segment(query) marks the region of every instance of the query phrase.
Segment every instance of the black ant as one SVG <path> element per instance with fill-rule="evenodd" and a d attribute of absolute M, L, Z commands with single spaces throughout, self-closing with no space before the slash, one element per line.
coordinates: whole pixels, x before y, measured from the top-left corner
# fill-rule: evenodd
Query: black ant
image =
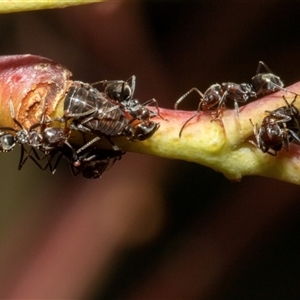
<path fill-rule="evenodd" d="M 0 127 L 0 130 L 6 130 L 14 133 L 0 131 L 0 152 L 7 152 L 13 150 L 16 144 L 21 145 L 21 154 L 18 167 L 19 171 L 30 157 L 38 167 L 43 170 L 49 168 L 53 175 L 56 170 L 58 165 L 63 155 L 67 159 L 70 164 L 71 170 L 74 176 L 76 176 L 81 173 L 86 178 L 99 178 L 103 172 L 112 167 L 116 160 L 120 159 L 125 152 L 121 151 L 107 150 L 100 150 L 95 148 L 89 149 L 89 146 L 98 140 L 98 136 L 76 151 L 68 141 L 70 134 L 70 129 L 65 126 L 65 128 L 57 127 L 46 127 L 51 121 L 45 120 L 45 114 L 42 114 L 41 121 L 26 129 L 22 126 L 20 122 L 16 119 L 12 102 L 9 103 L 11 116 L 14 122 L 20 129 L 15 129 L 12 127 Z M 47 158 L 46 164 L 42 165 L 40 162 Z M 54 166 L 52 160 L 57 156 Z M 43 155 L 39 155 L 37 151 L 41 151 Z"/>
<path fill-rule="evenodd" d="M 256 145 L 253 141 L 249 141 L 255 145 L 265 153 L 272 154 L 270 155 L 276 156 L 278 151 L 285 147 L 286 151 L 289 151 L 289 144 L 293 141 L 300 143 L 299 132 L 300 134 L 299 119 L 300 115 L 299 110 L 292 104 L 296 101 L 297 95 L 296 95 L 293 101 L 290 104 L 283 95 L 283 99 L 286 101 L 286 106 L 281 107 L 272 111 L 266 111 L 268 114 L 263 120 L 260 128 L 258 128 L 258 124 L 253 124 L 251 118 L 250 121 L 253 126 L 253 130 L 256 140 Z"/>
<path fill-rule="evenodd" d="M 46 127 L 47 121 L 45 121 L 45 114 L 42 114 L 41 121 L 29 127 L 29 129 L 25 129 L 21 124 L 16 118 L 15 115 L 12 101 L 10 101 L 9 104 L 11 116 L 14 122 L 20 129 L 18 130 L 11 127 L 0 127 L 0 130 L 6 130 L 14 132 L 14 134 L 7 132 L 0 132 L 0 152 L 7 152 L 13 150 L 13 149 L 17 143 L 21 146 L 21 153 L 18 168 L 20 171 L 26 162 L 28 158 L 31 158 L 38 167 L 44 170 L 48 165 L 43 166 L 38 162 L 49 156 L 49 152 L 63 144 L 67 142 L 70 132 L 69 128 L 51 127 Z M 44 154 L 42 157 L 38 154 L 37 150 L 41 150 Z M 29 150 L 24 147 L 29 146 Z M 37 130 L 38 126 L 41 130 Z"/>
<path fill-rule="evenodd" d="M 85 178 L 92 179 L 96 179 L 101 177 L 104 172 L 108 170 L 114 165 L 116 161 L 121 159 L 121 157 L 126 153 L 120 150 L 119 151 L 111 150 L 102 150 L 95 148 L 91 148 L 81 154 L 76 150 L 76 156 L 72 155 L 66 157 L 70 163 L 71 171 L 74 176 L 81 174 Z"/>
<path fill-rule="evenodd" d="M 222 111 L 224 110 L 226 101 L 230 100 L 234 101 L 234 105 L 236 114 L 239 118 L 239 110 L 238 103 L 245 103 L 250 98 L 254 98 L 275 92 L 279 90 L 283 90 L 287 93 L 287 89 L 283 88 L 284 85 L 280 78 L 274 74 L 272 72 L 264 62 L 259 61 L 256 74 L 252 79 L 251 84 L 243 83 L 239 84 L 230 82 L 220 84 L 216 83 L 209 87 L 204 94 L 194 87 L 177 100 L 174 107 L 176 109 L 181 101 L 194 91 L 200 95 L 200 101 L 196 113 L 184 123 L 178 135 L 181 136 L 183 130 L 190 120 L 197 116 L 200 111 L 210 111 L 214 118 L 212 119 L 216 119 L 222 116 Z M 267 73 L 260 73 L 262 67 L 264 67 Z"/>
<path fill-rule="evenodd" d="M 105 150 L 94 147 L 89 147 L 99 139 L 96 137 L 90 141 L 80 148 L 76 150 L 68 143 L 66 143 L 55 149 L 49 156 L 48 164 L 53 175 L 55 173 L 58 165 L 62 157 L 68 160 L 71 171 L 74 176 L 81 174 L 86 178 L 93 179 L 99 178 L 102 174 L 113 166 L 116 161 L 121 159 L 125 152 L 120 150 Z M 53 164 L 54 157 L 57 158 Z"/>

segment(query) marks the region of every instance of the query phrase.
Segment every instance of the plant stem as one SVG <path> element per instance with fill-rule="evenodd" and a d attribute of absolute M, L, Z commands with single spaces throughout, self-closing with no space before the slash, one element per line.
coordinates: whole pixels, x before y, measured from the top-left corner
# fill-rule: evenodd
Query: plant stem
<path fill-rule="evenodd" d="M 114 143 L 123 150 L 158 156 L 167 158 L 184 160 L 204 165 L 224 174 L 230 180 L 239 181 L 244 175 L 257 175 L 270 177 L 300 185 L 300 146 L 291 142 L 289 152 L 284 148 L 275 156 L 264 153 L 248 140 L 254 140 L 253 127 L 249 120 L 260 125 L 266 115 L 265 110 L 271 111 L 286 104 L 282 98 L 283 94 L 290 103 L 294 100 L 295 95 L 288 92 L 300 93 L 300 82 L 286 88 L 289 92 L 280 91 L 261 98 L 240 108 L 239 118 L 233 109 L 224 110 L 222 119 L 213 121 L 209 113 L 200 112 L 187 124 L 179 138 L 179 133 L 183 125 L 195 112 L 182 111 L 160 108 L 160 114 L 163 118 L 158 117 L 151 119 L 160 123 L 160 127 L 150 139 L 142 142 L 130 142 L 124 137 L 117 137 L 113 139 Z M 16 126 L 12 119 L 9 107 L 10 99 L 13 103 L 16 119 L 26 128 L 38 123 L 44 113 L 52 118 L 63 117 L 63 105 L 65 96 L 73 82 L 70 78 L 72 73 L 59 64 L 46 58 L 31 55 L 0 56 L 0 97 L 1 101 L 0 110 L 0 126 Z M 75 146 L 82 147 L 85 142 L 78 131 L 73 130 L 70 141 Z M 107 139 L 101 138 L 94 146 L 100 149 L 112 148 Z M 300 100 L 298 98 L 293 104 L 300 110 Z M 50 126 L 64 126 L 60 123 L 56 122 Z M 87 134 L 87 139 L 95 137 Z M 156 107 L 150 109 L 156 112 Z"/>
<path fill-rule="evenodd" d="M 146 141 L 137 143 L 132 143 L 124 141 L 120 146 L 126 150 L 130 151 L 155 155 L 171 159 L 179 159 L 198 163 L 212 168 L 217 171 L 222 173 L 229 179 L 235 181 L 241 180 L 242 176 L 249 175 L 257 175 L 274 178 L 296 184 L 300 184 L 300 148 L 298 145 L 291 143 L 289 151 L 283 149 L 275 156 L 263 152 L 248 141 L 254 140 L 253 131 L 253 127 L 249 120 L 260 125 L 263 119 L 266 115 L 265 110 L 273 110 L 286 104 L 282 97 L 284 94 L 290 103 L 294 99 L 294 95 L 280 91 L 262 98 L 240 108 L 240 113 L 238 118 L 234 110 L 228 109 L 224 111 L 222 120 L 212 121 L 210 115 L 200 112 L 198 116 L 191 120 L 184 129 L 180 138 L 179 135 L 180 130 L 185 121 L 196 112 L 179 111 L 160 109 L 161 115 L 169 121 L 156 119 L 161 125 L 159 129 L 152 138 Z M 287 88 L 287 90 L 300 93 L 300 82 Z M 293 104 L 299 109 L 300 107 L 300 99 Z"/>
<path fill-rule="evenodd" d="M 38 10 L 47 9 L 60 8 L 64 8 L 70 6 L 80 5 L 92 3 L 102 2 L 104 0 L 44 0 L 40 1 L 34 0 L 2 0 L 1 3 L 0 9 L 0 13 L 8 13 L 25 11 Z"/>

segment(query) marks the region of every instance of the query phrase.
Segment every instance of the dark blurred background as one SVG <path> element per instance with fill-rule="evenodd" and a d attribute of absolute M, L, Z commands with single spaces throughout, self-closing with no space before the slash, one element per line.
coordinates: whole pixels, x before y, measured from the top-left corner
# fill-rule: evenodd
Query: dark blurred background
<path fill-rule="evenodd" d="M 17 171 L 19 149 L 0 156 L 1 175 L 0 204 L 0 298 L 74 298 L 109 299 L 298 299 L 300 292 L 300 220 L 299 187 L 272 179 L 257 177 L 244 177 L 240 183 L 230 182 L 221 174 L 200 165 L 129 153 L 99 180 L 86 180 L 79 177 L 73 178 L 66 163 L 62 163 L 54 176 L 28 162 L 21 172 Z M 300 80 L 299 64 L 300 42 L 300 4 L 296 2 L 262 1 L 194 1 L 128 2 L 103 3 L 56 10 L 18 13 L 0 16 L 0 55 L 30 53 L 48 57 L 66 66 L 73 74 L 73 79 L 90 82 L 108 79 L 127 79 L 134 73 L 137 77 L 136 97 L 143 102 L 155 97 L 161 107 L 171 108 L 180 96 L 195 85 L 203 92 L 212 84 L 218 82 L 248 82 L 255 73 L 259 59 L 263 61 L 288 85 Z M 196 110 L 198 98 L 182 103 L 182 109 Z"/>

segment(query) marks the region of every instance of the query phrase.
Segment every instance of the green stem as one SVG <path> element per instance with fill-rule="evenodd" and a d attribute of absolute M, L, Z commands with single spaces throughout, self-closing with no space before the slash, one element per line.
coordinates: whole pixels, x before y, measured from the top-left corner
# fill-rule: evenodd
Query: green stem
<path fill-rule="evenodd" d="M 256 175 L 269 177 L 297 184 L 300 184 L 300 149 L 298 145 L 291 143 L 289 151 L 283 149 L 275 156 L 263 152 L 248 140 L 254 140 L 253 133 L 253 127 L 248 119 L 251 119 L 254 124 L 261 124 L 262 120 L 266 115 L 265 110 L 273 110 L 286 104 L 282 97 L 284 94 L 290 103 L 294 98 L 295 95 L 281 91 L 262 98 L 240 108 L 240 112 L 239 119 L 236 115 L 234 110 L 228 109 L 224 111 L 222 120 L 212 121 L 210 115 L 201 112 L 198 116 L 191 120 L 184 129 L 180 138 L 179 133 L 182 126 L 187 119 L 192 116 L 195 112 L 178 111 L 163 109 L 160 110 L 162 116 L 169 120 L 155 119 L 161 126 L 151 139 L 143 142 L 134 143 L 123 140 L 119 145 L 117 139 L 114 141 L 125 150 L 154 155 L 171 159 L 179 159 L 198 163 L 212 168 L 217 171 L 223 173 L 229 180 L 239 181 L 244 175 Z M 289 91 L 300 92 L 300 82 L 287 88 Z M 300 99 L 293 104 L 300 109 Z"/>
<path fill-rule="evenodd" d="M 1 3 L 0 9 L 0 13 L 8 13 L 26 11 L 36 10 L 49 9 L 58 8 L 62 8 L 70 6 L 80 5 L 92 3 L 102 2 L 104 0 L 44 0 L 40 1 L 34 0 L 22 0 L 24 1 L 16 0 L 2 0 Z"/>

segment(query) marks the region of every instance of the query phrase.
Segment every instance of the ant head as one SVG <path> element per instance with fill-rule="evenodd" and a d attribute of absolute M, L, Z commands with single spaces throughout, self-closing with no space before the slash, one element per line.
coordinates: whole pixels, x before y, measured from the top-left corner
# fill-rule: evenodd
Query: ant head
<path fill-rule="evenodd" d="M 131 136 L 130 141 L 141 141 L 145 140 L 149 138 L 157 131 L 161 124 L 150 121 L 148 124 L 144 123 L 139 123 L 134 129 L 132 137 Z"/>
<path fill-rule="evenodd" d="M 208 88 L 205 92 L 201 101 L 201 110 L 204 111 L 212 110 L 215 108 L 219 105 L 222 98 L 222 93 L 223 93 L 221 85 L 217 84 L 214 84 Z"/>
<path fill-rule="evenodd" d="M 14 135 L 7 133 L 1 132 L 0 135 L 0 152 L 8 152 L 12 150 L 16 144 L 16 141 Z"/>
<path fill-rule="evenodd" d="M 109 159 L 105 160 L 101 160 L 91 161 L 85 162 L 82 168 L 82 176 L 85 178 L 92 179 L 96 179 L 100 177 L 107 168 L 109 164 Z"/>
<path fill-rule="evenodd" d="M 127 101 L 131 99 L 133 95 L 132 89 L 128 82 L 122 81 L 114 81 L 112 82 L 107 84 L 107 85 L 105 88 L 104 92 L 110 99 L 115 100 L 120 102 L 125 101 Z"/>
<path fill-rule="evenodd" d="M 265 95 L 281 90 L 286 90 L 282 81 L 279 77 L 272 73 L 260 73 L 252 77 L 252 85 L 257 95 Z"/>

